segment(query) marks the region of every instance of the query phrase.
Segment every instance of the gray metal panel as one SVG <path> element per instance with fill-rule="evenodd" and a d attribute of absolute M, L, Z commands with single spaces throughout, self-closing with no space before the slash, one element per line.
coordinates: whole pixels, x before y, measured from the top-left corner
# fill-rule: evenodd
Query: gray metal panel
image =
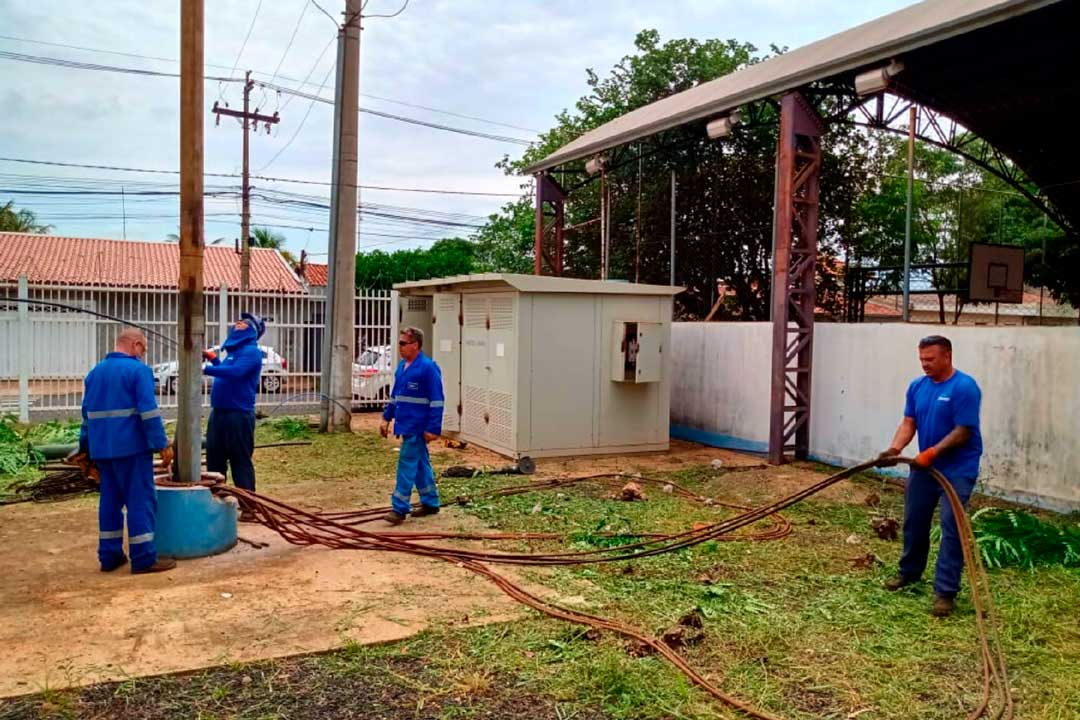
<path fill-rule="evenodd" d="M 593 395 L 598 378 L 595 362 L 594 339 L 596 332 L 595 307 L 598 299 L 590 296 L 533 295 L 532 325 L 531 412 L 531 436 L 528 448 L 530 454 L 552 449 L 589 448 L 595 445 L 593 422 Z"/>
<path fill-rule="evenodd" d="M 1032 12 L 1061 0 L 928 0 L 880 18 L 639 108 L 588 132 L 525 170 L 527 174 L 541 171 L 696 120 L 723 113 L 744 105 L 872 64 L 884 62 L 900 54 Z"/>

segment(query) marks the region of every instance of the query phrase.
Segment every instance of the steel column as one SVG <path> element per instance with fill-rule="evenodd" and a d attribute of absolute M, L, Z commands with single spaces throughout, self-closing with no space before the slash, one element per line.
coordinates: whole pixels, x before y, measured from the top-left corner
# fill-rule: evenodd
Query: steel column
<path fill-rule="evenodd" d="M 793 451 L 796 459 L 806 459 L 809 454 L 813 338 L 819 187 L 823 122 L 801 94 L 790 93 L 782 97 L 777 160 L 772 293 L 771 304 L 773 328 L 769 455 L 769 463 L 781 464 L 787 461 L 786 452 Z"/>
<path fill-rule="evenodd" d="M 562 276 L 564 259 L 565 203 L 566 193 L 560 185 L 546 173 L 535 174 L 536 188 L 534 250 L 534 275 L 544 275 L 546 266 L 551 275 Z M 551 214 L 545 212 L 545 202 L 553 207 Z M 546 217 L 552 217 L 552 223 L 545 225 Z M 553 239 L 548 241 L 549 233 Z"/>

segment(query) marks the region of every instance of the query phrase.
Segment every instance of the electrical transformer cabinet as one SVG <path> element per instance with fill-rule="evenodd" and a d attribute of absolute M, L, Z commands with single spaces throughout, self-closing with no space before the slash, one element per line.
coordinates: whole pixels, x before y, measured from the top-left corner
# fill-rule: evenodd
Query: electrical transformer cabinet
<path fill-rule="evenodd" d="M 401 293 L 402 322 L 431 330 L 424 350 L 441 366 L 445 395 L 444 432 L 514 458 L 665 450 L 669 447 L 670 347 L 672 299 L 682 288 L 509 274 L 483 274 L 402 283 L 394 287 Z"/>

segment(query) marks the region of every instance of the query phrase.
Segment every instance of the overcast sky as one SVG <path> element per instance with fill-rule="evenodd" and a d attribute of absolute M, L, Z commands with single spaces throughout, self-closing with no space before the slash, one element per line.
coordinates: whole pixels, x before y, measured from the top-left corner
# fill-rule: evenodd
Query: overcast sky
<path fill-rule="evenodd" d="M 908 5 L 909 0 L 666 0 L 547 0 L 412 0 L 401 16 L 365 19 L 361 55 L 361 107 L 474 131 L 528 140 L 585 92 L 585 68 L 604 74 L 631 49 L 635 33 L 648 27 L 659 30 L 662 38 L 732 38 L 766 48 L 772 43 L 794 48 Z M 25 63 L 0 56 L 0 157 L 165 170 L 179 169 L 178 80 Z M 0 51 L 176 73 L 179 53 L 179 0 L 0 0 Z M 59 234 L 119 238 L 125 234 L 130 239 L 160 240 L 177 229 L 177 199 L 133 194 L 176 187 L 176 176 L 55 167 L 0 161 L 0 199 L 31 208 Z M 305 90 L 332 98 L 335 28 L 328 16 L 306 0 L 206 0 L 206 75 L 239 76 L 248 68 L 265 82 L 280 64 L 277 82 L 294 88 L 309 77 Z M 504 154 L 521 155 L 520 145 L 431 129 L 371 115 L 360 116 L 360 182 L 365 185 L 517 193 L 522 179 L 505 177 L 494 165 Z M 281 121 L 271 134 L 251 137 L 252 173 L 325 182 L 330 174 L 332 106 L 257 89 L 252 96 L 262 112 L 280 112 Z M 360 249 L 393 249 L 428 244 L 445 229 L 386 217 L 432 212 L 454 214 L 453 221 L 473 225 L 511 198 L 444 195 L 364 190 L 361 202 L 385 206 L 361 222 Z M 216 128 L 209 108 L 219 99 L 236 108 L 242 103 L 241 84 L 206 83 L 206 171 L 236 174 L 241 166 L 241 130 L 233 121 Z M 326 212 L 258 201 L 252 224 L 315 227 L 315 231 L 280 226 L 293 252 L 326 253 Z M 217 199 L 207 202 L 207 238 L 239 236 L 238 199 Z M 125 190 L 122 210 L 120 198 L 96 195 L 40 197 L 10 194 L 45 182 L 57 189 Z M 255 181 L 256 188 L 327 197 L 327 187 Z M 399 9 L 402 0 L 369 0 L 365 14 L 389 14 Z M 135 57 L 31 43 L 11 37 L 145 56 Z M 207 178 L 207 186 L 225 190 L 240 185 L 237 178 Z M 319 0 L 322 7 L 338 17 L 345 0 Z M 494 124 L 405 105 L 401 102 L 486 119 Z"/>

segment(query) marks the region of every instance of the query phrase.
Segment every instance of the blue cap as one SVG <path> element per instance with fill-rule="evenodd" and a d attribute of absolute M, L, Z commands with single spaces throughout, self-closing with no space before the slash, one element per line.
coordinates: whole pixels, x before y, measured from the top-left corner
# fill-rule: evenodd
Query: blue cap
<path fill-rule="evenodd" d="M 264 334 L 266 329 L 266 323 L 260 316 L 246 312 L 241 313 L 241 318 L 248 321 L 256 331 L 257 339 L 261 338 Z"/>

